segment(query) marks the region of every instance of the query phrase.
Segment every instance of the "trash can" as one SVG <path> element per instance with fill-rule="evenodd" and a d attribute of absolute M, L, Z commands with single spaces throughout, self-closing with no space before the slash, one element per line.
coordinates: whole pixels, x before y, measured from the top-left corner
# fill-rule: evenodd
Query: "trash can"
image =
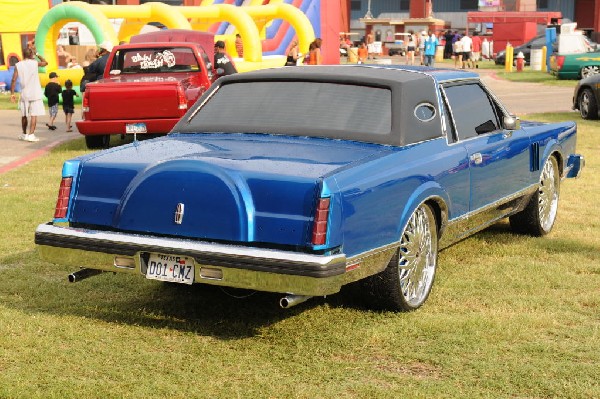
<path fill-rule="evenodd" d="M 540 71 L 542 70 L 542 66 L 543 50 L 541 49 L 533 49 L 531 50 L 530 59 L 530 65 L 532 70 L 536 71 Z"/>
<path fill-rule="evenodd" d="M 358 48 L 356 47 L 350 47 L 352 48 L 348 48 L 348 63 L 357 63 L 358 61 Z"/>
<path fill-rule="evenodd" d="M 435 61 L 438 62 L 439 62 L 443 61 L 444 51 L 444 46 L 437 45 L 435 56 Z"/>

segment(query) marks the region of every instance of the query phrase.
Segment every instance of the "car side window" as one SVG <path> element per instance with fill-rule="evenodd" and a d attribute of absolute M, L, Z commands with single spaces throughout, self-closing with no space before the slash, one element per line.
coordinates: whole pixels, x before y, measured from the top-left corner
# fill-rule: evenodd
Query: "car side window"
<path fill-rule="evenodd" d="M 445 86 L 444 89 L 448 103 L 451 110 L 456 129 L 456 134 L 459 140 L 464 140 L 494 131 L 499 129 L 501 125 L 499 123 L 495 105 L 487 93 L 479 84 L 474 83 L 472 84 L 457 84 Z"/>

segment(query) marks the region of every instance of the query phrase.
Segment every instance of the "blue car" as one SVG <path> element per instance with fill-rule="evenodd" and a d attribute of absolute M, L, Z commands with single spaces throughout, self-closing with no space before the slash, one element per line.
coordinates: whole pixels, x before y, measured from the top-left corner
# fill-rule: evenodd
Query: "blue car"
<path fill-rule="evenodd" d="M 507 217 L 515 231 L 540 237 L 550 232 L 556 220 L 561 179 L 579 176 L 585 160 L 575 152 L 577 124 L 522 122 L 510 114 L 474 73 L 422 67 L 321 66 L 264 70 L 222 77 L 177 124 L 168 136 L 92 153 L 65 162 L 54 219 L 37 227 L 35 239 L 43 260 L 82 268 L 68 276 L 72 282 L 103 272 L 122 272 L 167 282 L 187 284 L 199 283 L 281 293 L 281 307 L 290 307 L 311 297 L 333 294 L 353 282 L 375 308 L 408 311 L 419 308 L 429 296 L 436 272 L 439 251 Z"/>

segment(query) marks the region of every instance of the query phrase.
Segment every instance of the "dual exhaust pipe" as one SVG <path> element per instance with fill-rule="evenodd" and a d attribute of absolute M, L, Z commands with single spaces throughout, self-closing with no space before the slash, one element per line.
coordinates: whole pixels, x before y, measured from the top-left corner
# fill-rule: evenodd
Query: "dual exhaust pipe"
<path fill-rule="evenodd" d="M 95 269 L 84 268 L 79 270 L 68 275 L 68 282 L 74 283 L 97 275 L 103 273 L 103 271 Z M 281 308 L 286 309 L 290 308 L 306 301 L 313 297 L 306 295 L 291 295 L 287 295 L 280 299 L 279 303 Z"/>

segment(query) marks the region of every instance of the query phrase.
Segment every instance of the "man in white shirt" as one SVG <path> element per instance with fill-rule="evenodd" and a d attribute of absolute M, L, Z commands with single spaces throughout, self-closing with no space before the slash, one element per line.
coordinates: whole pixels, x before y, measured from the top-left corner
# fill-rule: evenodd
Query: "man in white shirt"
<path fill-rule="evenodd" d="M 36 53 L 35 48 L 29 47 L 24 50 L 24 59 L 18 62 L 15 66 L 14 72 L 11 83 L 11 102 L 16 102 L 15 88 L 17 79 L 20 78 L 21 88 L 19 106 L 22 116 L 22 133 L 19 139 L 24 141 L 35 142 L 40 140 L 34 135 L 37 122 L 37 117 L 45 115 L 45 110 L 43 100 L 43 93 L 38 73 L 38 67 L 46 66 L 48 63 L 43 57 Z M 29 124 L 29 134 L 27 133 L 28 117 L 32 118 Z M 34 60 L 36 56 L 40 61 Z"/>
<path fill-rule="evenodd" d="M 472 40 L 469 34 L 468 29 L 460 40 L 462 49 L 462 64 L 461 66 L 463 70 L 466 66 L 473 67 L 473 63 L 471 59 L 472 44 Z"/>

